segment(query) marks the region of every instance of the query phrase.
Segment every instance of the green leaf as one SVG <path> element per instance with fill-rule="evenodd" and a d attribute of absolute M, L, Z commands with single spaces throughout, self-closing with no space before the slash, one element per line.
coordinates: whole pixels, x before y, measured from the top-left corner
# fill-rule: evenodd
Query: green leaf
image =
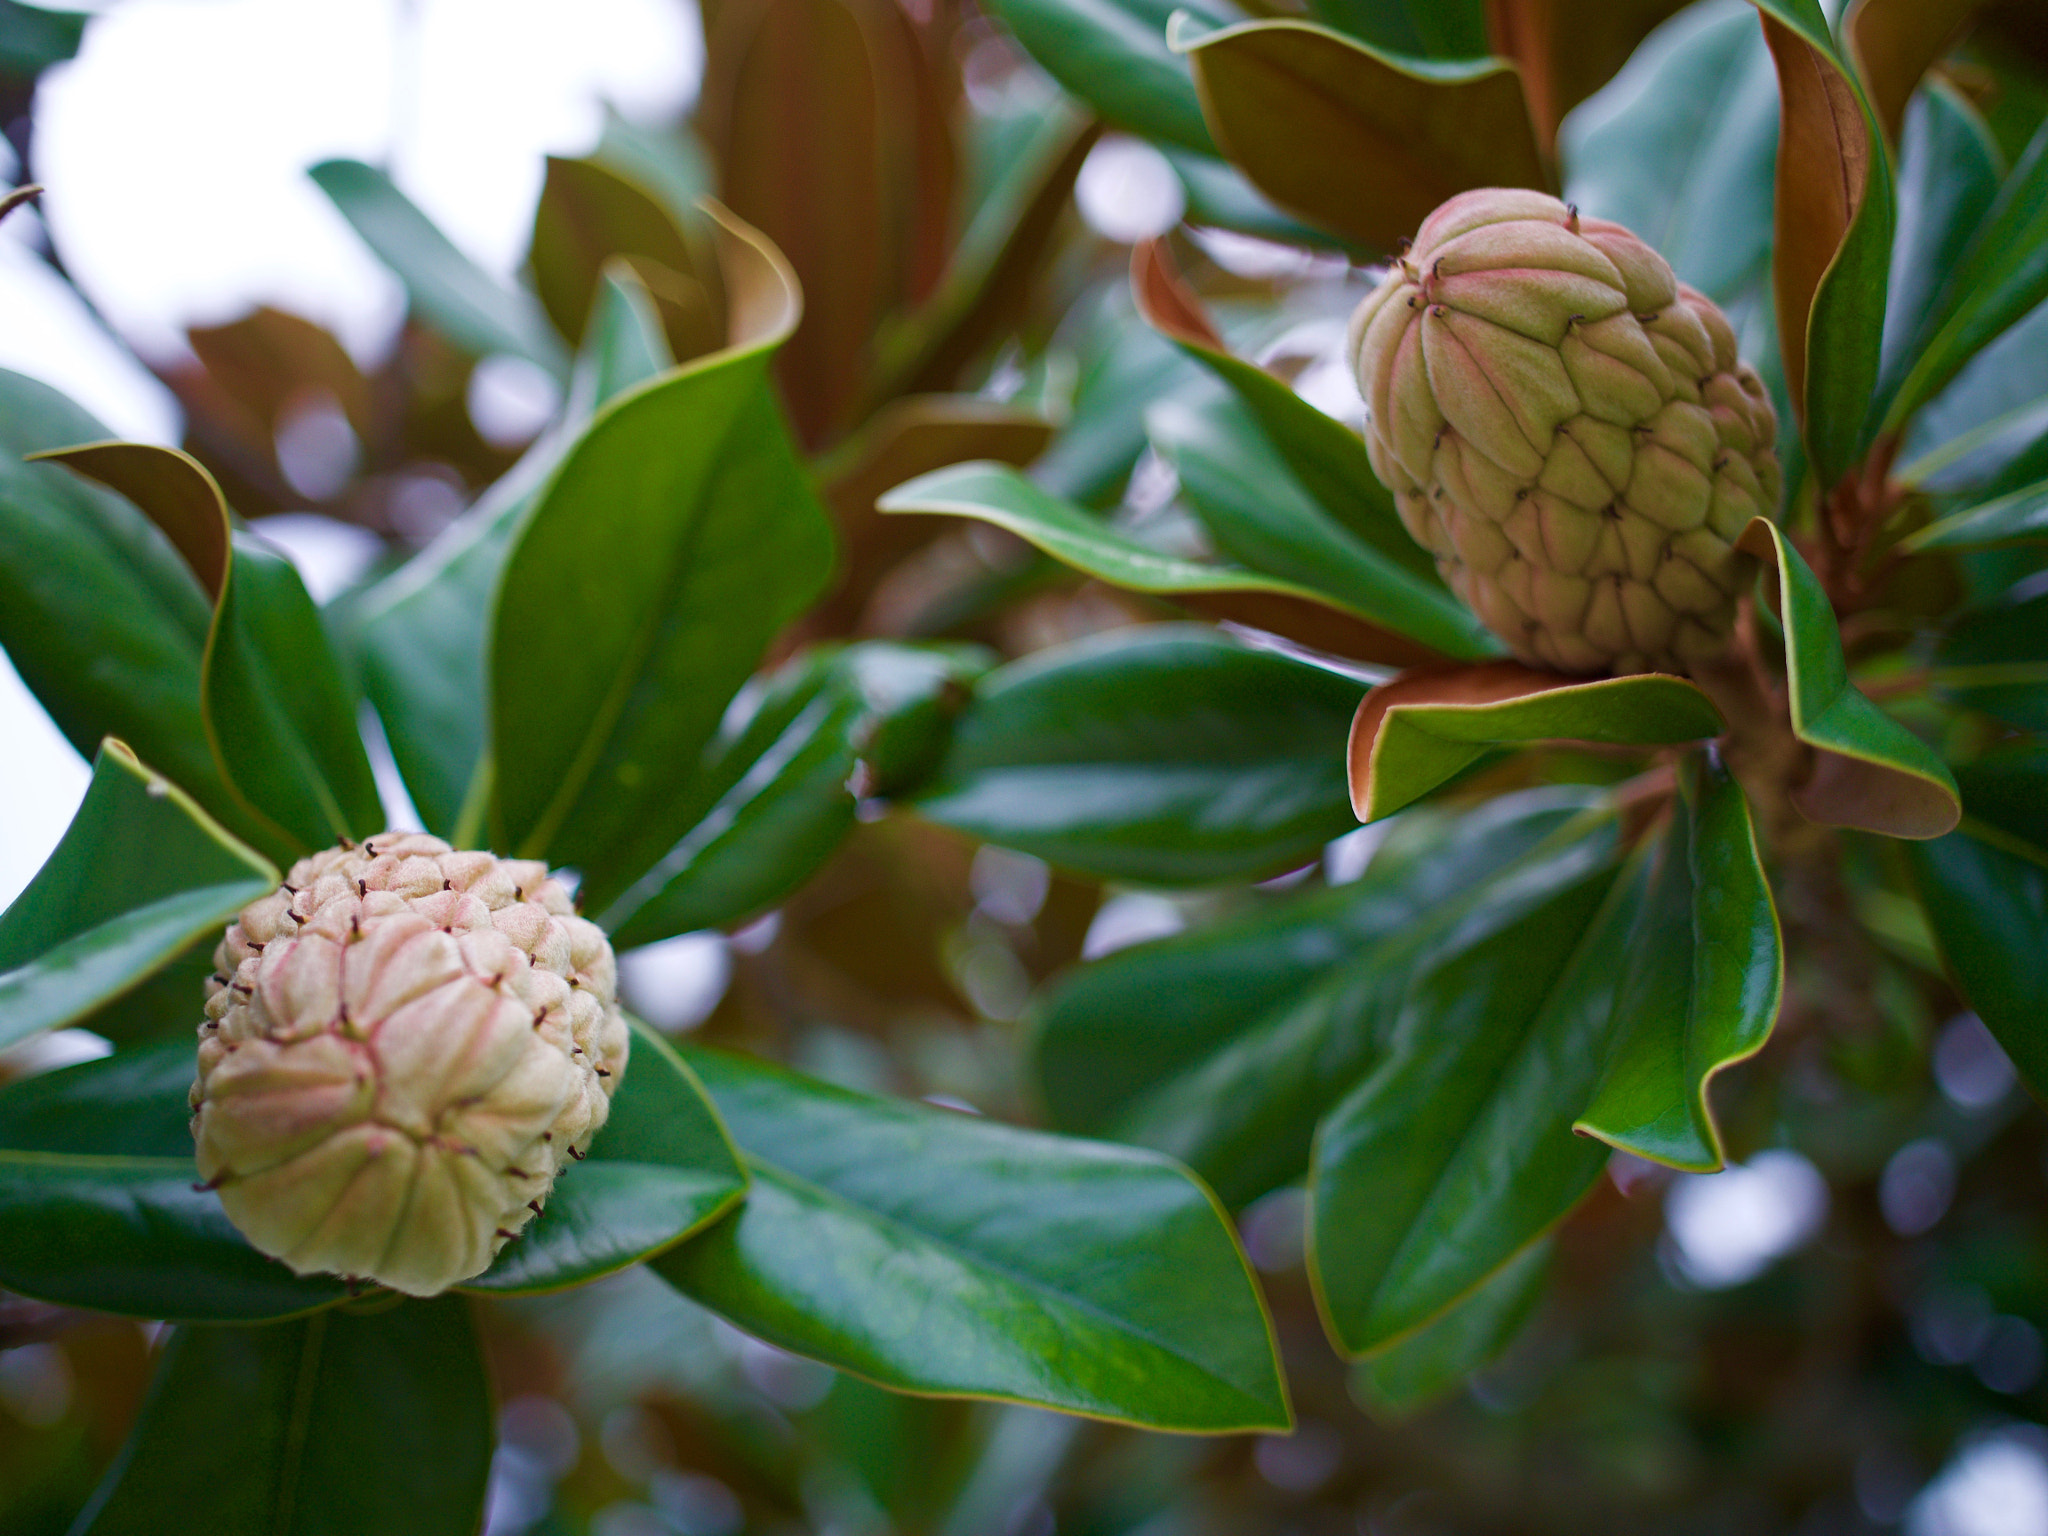
<path fill-rule="evenodd" d="M 893 793 L 924 778 L 944 751 L 956 702 L 987 667 L 986 657 L 964 648 L 915 647 L 871 642 L 836 651 L 812 652 L 743 691 L 711 745 L 690 790 L 695 826 L 597 919 L 622 947 L 736 922 L 770 906 L 809 877 L 852 829 L 860 796 Z"/>
<path fill-rule="evenodd" d="M 1273 202 L 1370 250 L 1390 251 L 1447 197 L 1478 186 L 1551 186 L 1516 70 L 1500 61 L 1434 62 L 1386 54 L 1313 23 L 1289 19 L 1206 28 L 1190 17 L 1171 29 L 1171 45 L 1189 59 L 1208 125 L 1223 153 Z"/>
<path fill-rule="evenodd" d="M 1416 58 L 1463 59 L 1483 56 L 1495 51 L 1489 41 L 1486 9 L 1480 0 L 1363 0 L 1310 0 L 1309 9 L 1318 19 L 1372 46 Z"/>
<path fill-rule="evenodd" d="M 1551 740 L 1632 746 L 1667 746 L 1718 735 L 1725 728 L 1719 712 L 1699 688 L 1684 678 L 1656 673 L 1578 681 L 1504 661 L 1475 666 L 1416 669 L 1372 690 L 1361 705 L 1349 742 L 1353 807 L 1361 821 L 1374 821 L 1422 798 L 1497 748 Z"/>
<path fill-rule="evenodd" d="M 416 314 L 459 349 L 475 357 L 504 352 L 528 359 L 560 378 L 567 376 L 567 357 L 536 301 L 524 291 L 505 287 L 475 264 L 380 170 L 355 160 L 333 159 L 312 166 L 308 172 L 377 257 L 401 279 Z"/>
<path fill-rule="evenodd" d="M 1468 1377 L 1506 1350 L 1528 1323 L 1545 1293 L 1553 1246 L 1547 1240 L 1530 1246 L 1439 1320 L 1357 1366 L 1352 1385 L 1369 1409 L 1382 1419 L 1400 1421 L 1429 1408 L 1461 1386 Z"/>
<path fill-rule="evenodd" d="M 1210 154 L 1216 154 L 1187 65 L 1166 45 L 1166 27 L 1172 14 L 1186 8 L 1176 0 L 991 0 L 991 9 L 1030 54 L 1061 85 L 1109 121 L 1136 134 Z M 1221 24 L 1235 8 L 1196 7 L 1208 20 Z"/>
<path fill-rule="evenodd" d="M 1903 541 L 1902 547 L 1911 551 L 1940 548 L 1955 549 L 1981 548 L 2021 542 L 2048 542 L 2048 480 L 2043 480 L 1935 521 Z"/>
<path fill-rule="evenodd" d="M 689 828 L 678 770 L 697 761 L 732 696 L 778 631 L 824 587 L 834 555 L 831 527 L 789 439 L 765 377 L 769 354 L 794 327 L 802 304 L 789 269 L 762 237 L 734 221 L 726 224 L 728 282 L 738 343 L 620 397 L 600 411 L 540 492 L 502 568 L 489 653 L 494 845 L 584 870 L 584 899 L 604 907 Z"/>
<path fill-rule="evenodd" d="M 1586 856 L 1532 862 L 1483 890 L 1416 946 L 1399 980 L 1383 987 L 1377 1029 L 1386 1056 L 1318 1126 L 1310 1178 L 1311 1277 L 1331 1339 L 1348 1354 L 1373 1353 L 1427 1327 L 1560 1222 L 1598 1177 L 1608 1149 L 1571 1131 L 1599 1079 L 1633 911 L 1642 896 L 1641 869 L 1618 881 L 1611 858 Z"/>
<path fill-rule="evenodd" d="M 1054 497 L 1096 509 L 1115 505 L 1136 462 L 1147 446 L 1143 415 L 1150 405 L 1200 375 L 1187 357 L 1133 314 L 1128 285 L 1116 283 L 1100 296 L 1093 309 L 1076 317 L 1079 374 L 1067 423 L 1033 468 L 1033 481 Z"/>
<path fill-rule="evenodd" d="M 336 1277 L 296 1277 L 286 1266 L 255 1251 L 229 1221 L 216 1194 L 197 1187 L 187 1095 L 196 1074 L 195 1046 L 188 1037 L 26 1079 L 0 1090 L 0 1286 L 47 1301 L 142 1318 L 218 1322 L 262 1321 L 304 1313 L 344 1298 L 348 1287 Z"/>
<path fill-rule="evenodd" d="M 235 528 L 217 483 L 199 462 L 178 450 L 137 443 L 99 443 L 39 454 L 123 493 L 146 513 L 181 552 L 215 607 L 201 670 L 201 717 L 215 756 L 252 819 L 269 834 L 259 840 L 266 854 L 305 853 L 373 834 L 384 826 L 382 805 L 357 727 L 354 701 L 318 614 L 292 562 L 258 538 Z"/>
<path fill-rule="evenodd" d="M 1739 546 L 1762 559 L 1775 559 L 1779 572 L 1792 729 L 1818 753 L 1809 781 L 1793 791 L 1793 801 L 1806 817 L 1824 825 L 1847 826 L 1903 838 L 1934 838 L 1954 829 L 1960 810 L 1953 778 L 1936 753 L 1866 698 L 1850 681 L 1835 614 L 1817 577 L 1780 529 L 1758 517 L 1743 534 Z"/>
<path fill-rule="evenodd" d="M 55 391 L 24 376 L 0 371 L 0 646 L 74 748 L 90 759 L 105 736 L 117 736 L 189 793 L 240 837 L 259 835 L 254 820 L 219 775 L 200 717 L 200 670 L 210 619 L 208 601 L 170 540 L 126 499 L 50 464 L 21 463 L 21 456 L 110 436 L 101 424 Z"/>
<path fill-rule="evenodd" d="M 1132 950 L 1078 971 L 1044 1005 L 1034 1048 L 1046 1102 L 1061 1125 L 1153 1147 L 1188 1162 L 1235 1207 L 1304 1173 L 1316 1121 L 1359 1081 L 1385 1047 L 1375 1023 L 1399 992 L 1411 952 L 1497 880 L 1515 879 L 1523 891 L 1545 889 L 1544 869 L 1580 870 L 1607 854 L 1581 818 L 1593 802 L 1583 790 L 1549 789 L 1500 798 L 1459 817 L 1419 810 L 1398 823 L 1359 881 L 1335 891 L 1294 898 L 1273 910 Z"/>
<path fill-rule="evenodd" d="M 1913 363 L 1886 412 L 1885 427 L 1895 429 L 1954 378 L 1980 350 L 2048 298 L 2048 123 L 2044 123 L 2002 185 L 1960 260 L 1952 266 L 1916 338 Z"/>
<path fill-rule="evenodd" d="M 2048 1030 L 2044 1030 L 2041 1000 L 2048 995 L 2048 747 L 2037 740 L 1999 750 L 1958 771 L 1967 815 L 1959 832 L 1909 846 L 1909 853 L 1921 899 L 1942 954 L 1967 1000 L 2003 1047 L 2034 1096 L 2048 1101 Z"/>
<path fill-rule="evenodd" d="M 45 68 L 76 56 L 90 14 L 20 4 L 15 0 L 0 0 L 0 75 L 31 81 Z"/>
<path fill-rule="evenodd" d="M 630 1019 L 633 1035 L 631 1062 L 587 1157 L 564 1168 L 539 1220 L 528 1225 L 518 1243 L 507 1245 L 491 1268 L 461 1289 L 498 1294 L 531 1294 L 568 1288 L 637 1263 L 698 1232 L 734 1208 L 745 1197 L 748 1175 L 696 1076 L 665 1040 L 637 1019 Z"/>
<path fill-rule="evenodd" d="M 2016 602 L 2005 601 L 1960 615 L 1940 644 L 1931 678 L 1944 695 L 2028 730 L 2048 733 L 2048 593 Z"/>
<path fill-rule="evenodd" d="M 1240 646 L 1206 627 L 1148 626 L 1047 650 L 992 673 L 979 685 L 932 786 L 912 802 L 927 819 L 1074 868 L 1111 878 L 1178 884 L 1265 874 L 1306 862 L 1351 822 L 1344 795 L 1342 746 L 1346 723 L 1359 698 L 1356 683 L 1277 654 Z"/>
<path fill-rule="evenodd" d="M 1180 1167 L 1153 1153 L 1022 1130 L 970 1115 L 855 1095 L 740 1057 L 694 1050 L 690 1055 L 746 1153 L 755 1180 L 749 1201 L 734 1218 L 654 1261 L 656 1270 L 686 1293 L 759 1337 L 898 1390 L 1022 1402 L 1158 1429 L 1205 1434 L 1291 1427 L 1268 1318 L 1235 1237 L 1211 1194 Z"/>
<path fill-rule="evenodd" d="M 1778 122 L 1776 77 L 1751 5 L 1693 5 L 1650 36 L 1612 86 L 1566 120 L 1560 141 L 1568 175 L 1565 196 L 1585 214 L 1622 222 L 1667 259 L 1681 279 L 1724 303 L 1751 285 L 1768 263 L 1772 238 L 1772 189 Z"/>
<path fill-rule="evenodd" d="M 1429 557 L 1396 525 L 1391 532 L 1406 546 L 1397 559 L 1387 550 L 1361 541 L 1306 492 L 1277 453 L 1244 400 L 1217 389 L 1198 401 L 1184 397 L 1157 404 L 1146 418 L 1154 446 L 1178 471 L 1181 487 L 1220 551 L 1247 566 L 1319 591 L 1335 604 L 1443 655 L 1469 659 L 1497 653 L 1497 644 L 1476 617 L 1445 589 Z M 1303 402 L 1297 403 L 1339 432 L 1344 430 Z"/>
<path fill-rule="evenodd" d="M 139 762 L 125 744 L 109 738 L 98 754 L 87 793 L 60 843 L 24 891 L 0 917 L 0 1048 L 38 1031 L 74 1022 L 126 993 L 171 962 L 197 937 L 216 935 L 237 910 L 277 887 L 277 869 L 232 838 L 181 790 Z M 197 1026 L 200 999 L 192 998 L 192 1023 Z"/>
<path fill-rule="evenodd" d="M 486 1365 L 465 1302 L 454 1297 L 392 1305 L 382 1301 L 262 1328 L 179 1328 L 164 1348 L 138 1423 L 76 1527 L 80 1536 L 162 1536 L 185 1532 L 230 1536 L 472 1536 L 481 1523 L 494 1434 Z"/>
<path fill-rule="evenodd" d="M 366 691 L 385 725 L 393 757 L 427 829 L 445 837 L 454 832 L 483 755 L 488 699 L 483 663 L 496 586 L 511 540 L 564 451 L 598 406 L 673 366 L 664 335 L 639 279 L 616 269 L 607 270 L 570 386 L 564 422 L 546 436 L 435 541 L 368 591 L 357 607 L 355 637 Z"/>
<path fill-rule="evenodd" d="M 1784 960 L 1778 920 L 1743 792 L 1717 760 L 1697 755 L 1692 760 L 1628 947 L 1631 964 L 1616 1005 L 1617 1029 L 1599 1091 L 1573 1128 L 1639 1156 L 1695 1172 L 1718 1172 L 1725 1166 L 1724 1142 L 1709 1102 L 1708 1083 L 1722 1070 L 1757 1053 L 1769 1037 L 1782 995 Z"/>

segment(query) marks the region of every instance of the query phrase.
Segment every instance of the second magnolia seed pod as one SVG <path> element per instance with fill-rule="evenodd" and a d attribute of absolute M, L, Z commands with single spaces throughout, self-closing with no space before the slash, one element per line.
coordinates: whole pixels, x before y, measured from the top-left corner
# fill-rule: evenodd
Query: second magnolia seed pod
<path fill-rule="evenodd" d="M 425 1296 L 477 1275 L 539 1212 L 561 1170 L 582 1155 L 605 1119 L 626 1063 L 629 1033 L 615 999 L 615 957 L 601 929 L 574 914 L 567 890 L 539 863 L 453 850 L 438 838 L 389 834 L 300 860 L 279 891 L 243 909 L 217 949 L 191 1098 L 198 1166 L 236 1226 L 259 1249 L 302 1273 L 330 1272 Z"/>
<path fill-rule="evenodd" d="M 1485 189 L 1459 194 L 1438 208 L 1351 320 L 1349 357 L 1367 406 L 1366 446 L 1410 533 L 1434 555 L 1448 583 L 1522 661 L 1569 673 L 1685 671 L 1723 650 L 1752 564 L 1732 546 L 1752 517 L 1774 513 L 1780 489 L 1773 406 L 1756 372 L 1737 358 L 1735 335 L 1718 306 L 1678 281 L 1662 257 L 1619 224 L 1583 218 L 1559 200 L 1530 190 Z"/>

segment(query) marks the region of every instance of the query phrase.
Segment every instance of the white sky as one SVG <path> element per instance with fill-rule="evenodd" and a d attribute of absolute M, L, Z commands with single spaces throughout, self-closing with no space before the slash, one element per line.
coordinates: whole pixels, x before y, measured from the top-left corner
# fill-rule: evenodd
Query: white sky
<path fill-rule="evenodd" d="M 97 311 L 138 350 L 161 359 L 179 352 L 185 325 L 229 320 L 260 301 L 291 309 L 327 324 L 365 362 L 388 346 L 403 310 L 397 287 L 302 172 L 319 159 L 345 154 L 387 164 L 402 187 L 480 264 L 508 276 L 521 260 L 547 153 L 583 153 L 595 143 L 606 101 L 633 118 L 665 118 L 690 100 L 701 66 L 702 40 L 692 0 L 124 0 L 90 23 L 79 58 L 45 75 L 36 107 L 35 174 L 48 187 L 40 212 L 69 270 Z M 0 227 L 0 364 L 62 388 L 124 436 L 175 442 L 181 418 L 171 397 L 119 347 L 33 253 L 45 226 L 19 214 Z M 7 668 L 0 671 L 0 908 L 13 899 L 55 843 L 84 788 L 85 768 Z M 0 185 L 17 179 L 11 155 L 0 146 Z"/>

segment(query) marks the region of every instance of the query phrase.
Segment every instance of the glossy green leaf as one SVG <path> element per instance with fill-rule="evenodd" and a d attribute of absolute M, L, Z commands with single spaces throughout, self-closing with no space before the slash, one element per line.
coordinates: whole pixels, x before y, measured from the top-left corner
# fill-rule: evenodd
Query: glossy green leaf
<path fill-rule="evenodd" d="M 1552 1253 L 1552 1244 L 1545 1240 L 1531 1246 L 1440 1319 L 1356 1367 L 1352 1385 L 1367 1407 L 1381 1419 L 1401 1420 L 1427 1409 L 1456 1390 L 1464 1381 L 1507 1349 L 1526 1326 L 1544 1295 Z"/>
<path fill-rule="evenodd" d="M 2048 997 L 2048 748 L 2039 739 L 2001 749 L 1957 771 L 1967 813 L 1961 829 L 1945 837 L 1911 845 L 1909 851 L 1924 908 L 1942 954 L 1967 1000 L 1999 1041 L 2034 1096 L 2048 1101 L 2048 1028 L 2044 1028 L 2042 1000 Z"/>
<path fill-rule="evenodd" d="M 356 610 L 355 639 L 366 691 L 384 723 L 395 761 L 427 829 L 445 837 L 454 832 L 483 755 L 488 701 L 483 661 L 497 581 L 513 536 L 562 453 L 599 405 L 673 366 L 664 335 L 645 291 L 627 272 L 608 270 L 571 380 L 564 422 L 541 440 L 433 543 L 365 593 Z"/>
<path fill-rule="evenodd" d="M 1338 605 L 1449 657 L 1472 659 L 1497 653 L 1497 641 L 1443 584 L 1429 556 L 1397 524 L 1376 544 L 1356 538 L 1349 519 L 1342 523 L 1295 478 L 1245 399 L 1217 390 L 1196 398 L 1182 397 L 1157 404 L 1146 418 L 1152 442 L 1178 473 L 1181 488 L 1222 553 L 1248 567 L 1321 592 Z M 1348 437 L 1344 429 L 1286 391 L 1301 409 Z M 1354 442 L 1364 471 L 1363 449 Z"/>
<path fill-rule="evenodd" d="M 735 1217 L 653 1264 L 676 1287 L 758 1336 L 898 1390 L 1023 1402 L 1160 1429 L 1208 1433 L 1291 1426 L 1268 1319 L 1234 1234 L 1212 1195 L 1177 1165 L 1151 1152 L 1030 1132 L 966 1114 L 851 1094 L 744 1058 L 697 1050 L 689 1053 L 746 1154 L 755 1179 L 749 1201 Z"/>
<path fill-rule="evenodd" d="M 348 1287 L 335 1277 L 301 1277 L 251 1247 L 226 1217 L 217 1194 L 197 1188 L 187 1095 L 196 1074 L 195 1044 L 187 1037 L 20 1081 L 0 1091 L 0 1286 L 48 1301 L 142 1318 L 218 1322 L 262 1321 L 304 1313 L 345 1297 Z"/>
<path fill-rule="evenodd" d="M 256 536 L 235 528 L 217 482 L 196 460 L 178 450 L 137 443 L 103 443 L 52 451 L 42 456 L 123 493 L 150 517 L 180 551 L 216 606 L 201 669 L 201 717 L 218 762 L 258 828 L 262 850 L 275 856 L 310 852 L 378 832 L 385 819 L 357 726 L 354 701 L 316 609 L 290 560 Z"/>
<path fill-rule="evenodd" d="M 75 1528 L 83 1536 L 364 1536 L 470 1536 L 480 1527 L 492 1450 L 493 1414 L 485 1361 L 465 1302 L 456 1297 L 396 1304 L 382 1300 L 263 1328 L 180 1327 L 166 1344 L 134 1430 Z"/>
<path fill-rule="evenodd" d="M 1941 642 L 1930 678 L 1945 695 L 2032 732 L 2048 732 L 2048 593 L 2015 602 L 2002 602 L 1962 614 Z"/>
<path fill-rule="evenodd" d="M 1897 837 L 1936 837 L 1953 829 L 1960 813 L 1954 781 L 1937 754 L 1863 695 L 1849 679 L 1836 617 L 1818 578 L 1779 528 L 1762 518 L 1753 520 L 1739 542 L 1748 552 L 1777 562 L 1782 600 L 1791 723 L 1796 735 L 1816 750 L 1816 764 L 1809 780 L 1792 795 L 1801 812 L 1821 824 L 1854 827 Z"/>
<path fill-rule="evenodd" d="M 1488 33 L 1486 0 L 1311 0 L 1308 10 L 1321 21 L 1377 48 L 1418 58 L 1466 59 L 1494 53 Z"/>
<path fill-rule="evenodd" d="M 1938 520 L 1901 542 L 1908 550 L 1981 548 L 2006 544 L 2048 542 L 2048 480 L 2043 480 Z"/>
<path fill-rule="evenodd" d="M 1342 745 L 1346 723 L 1359 698 L 1358 684 L 1274 653 L 1246 648 L 1205 627 L 1147 626 L 1037 653 L 982 680 L 932 785 L 911 803 L 929 820 L 1104 877 L 1178 884 L 1264 874 L 1305 862 L 1351 821 L 1344 795 Z"/>
<path fill-rule="evenodd" d="M 1887 412 L 1885 425 L 1894 428 L 1942 389 L 1976 353 L 2048 298 L 2048 124 L 2044 124 L 2003 183 L 1960 259 L 1950 268 L 1915 342 L 1913 362 Z"/>
<path fill-rule="evenodd" d="M 58 846 L 20 896 L 0 916 L 0 1048 L 38 1031 L 77 1021 L 143 982 L 201 936 L 218 933 L 234 912 L 277 887 L 277 870 L 226 833 L 183 791 L 138 761 L 123 743 L 110 739 L 101 748 L 86 795 Z M 191 1021 L 197 1025 L 199 999 L 194 995 Z"/>
<path fill-rule="evenodd" d="M 51 388 L 21 375 L 0 371 L 0 646 L 75 749 L 89 759 L 109 734 L 123 740 L 240 836 L 256 835 L 254 820 L 221 778 L 200 719 L 200 667 L 209 628 L 209 602 L 171 542 L 127 499 L 51 464 L 22 462 L 23 456 L 111 436 L 99 422 Z"/>
<path fill-rule="evenodd" d="M 1656 673 L 1577 681 L 1503 661 L 1472 667 L 1419 668 L 1373 690 L 1362 703 L 1349 740 L 1353 805 L 1361 821 L 1374 821 L 1416 801 L 1499 747 L 1556 741 L 1632 746 L 1667 746 L 1717 735 L 1725 728 L 1719 712 L 1697 686 L 1680 677 Z"/>
<path fill-rule="evenodd" d="M 922 779 L 943 755 L 952 716 L 987 660 L 963 648 L 912 647 L 870 642 L 837 651 L 814 652 L 751 685 L 736 701 L 689 789 L 695 822 L 688 833 L 597 918 L 621 947 L 738 922 L 772 905 L 815 871 L 853 828 L 860 797 L 892 794 Z"/>
<path fill-rule="evenodd" d="M 1348 1354 L 1372 1353 L 1421 1330 L 1471 1293 L 1559 1222 L 1599 1177 L 1608 1149 L 1571 1131 L 1598 1083 L 1634 910 L 1642 895 L 1641 865 L 1620 881 L 1609 858 L 1530 865 L 1527 882 L 1510 877 L 1482 890 L 1412 958 L 1406 982 L 1386 994 L 1385 1057 L 1317 1128 L 1310 1183 L 1311 1275 L 1330 1336 Z"/>
<path fill-rule="evenodd" d="M 1187 66 L 1166 44 L 1166 28 L 1171 15 L 1184 8 L 1177 0 L 991 0 L 991 9 L 1030 54 L 1062 86 L 1113 124 L 1143 136 L 1211 154 L 1216 153 Z M 1221 24 L 1234 8 L 1195 7 L 1207 19 Z"/>
<path fill-rule="evenodd" d="M 1568 174 L 1565 196 L 1586 214 L 1622 222 L 1666 258 L 1680 277 L 1723 303 L 1753 284 L 1768 263 L 1772 237 L 1772 165 L 1777 143 L 1777 82 L 1752 6 L 1744 0 L 1720 0 L 1691 7 L 1652 34 L 1612 85 L 1566 121 L 1561 141 Z"/>
<path fill-rule="evenodd" d="M 601 908 L 689 829 L 677 782 L 703 751 L 730 699 L 778 631 L 822 589 L 834 559 L 831 527 L 781 421 L 765 376 L 769 354 L 797 323 L 801 301 L 788 268 L 760 236 L 734 221 L 725 227 L 737 343 L 622 396 L 600 411 L 539 492 L 502 569 L 488 654 L 494 772 L 493 845 L 583 869 L 585 899 Z"/>
<path fill-rule="evenodd" d="M 1674 802 L 1671 828 L 1663 840 L 1630 944 L 1628 973 L 1616 1003 L 1616 1033 L 1598 1092 L 1574 1128 L 1633 1154 L 1698 1173 L 1725 1167 L 1724 1142 L 1707 1097 L 1713 1076 L 1761 1050 L 1775 1022 L 1783 987 L 1784 957 L 1778 919 L 1743 791 L 1717 761 L 1697 755 L 1688 766 L 1685 794 Z"/>
<path fill-rule="evenodd" d="M 502 285 L 473 262 L 380 170 L 355 160 L 333 159 L 312 166 L 308 172 L 376 256 L 399 277 L 419 318 L 473 357 L 504 352 L 526 358 L 559 377 L 567 374 L 568 357 L 531 294 Z"/>
<path fill-rule="evenodd" d="M 1235 1207 L 1304 1173 L 1316 1121 L 1357 1084 L 1385 1046 L 1378 1026 L 1403 986 L 1413 955 L 1499 878 L 1540 893 L 1562 865 L 1568 873 L 1607 856 L 1600 825 L 1580 819 L 1593 802 L 1583 790 L 1550 789 L 1503 797 L 1456 817 L 1420 810 L 1398 824 L 1356 884 L 1121 954 L 1077 972 L 1042 1006 L 1035 1051 L 1041 1086 L 1056 1119 L 1065 1126 L 1153 1147 L 1190 1163 Z"/>
<path fill-rule="evenodd" d="M 527 1294 L 565 1289 L 644 1260 L 708 1226 L 744 1199 L 748 1180 L 738 1154 L 696 1076 L 662 1037 L 634 1018 L 630 1063 L 603 1128 L 593 1139 L 587 1156 L 563 1169 L 539 1219 L 527 1226 L 518 1243 L 507 1245 L 490 1269 L 461 1288 L 494 1294 Z"/>
<path fill-rule="evenodd" d="M 1175 24 L 1170 41 L 1190 62 L 1209 127 L 1226 156 L 1274 203 L 1371 250 L 1391 251 L 1443 200 L 1460 191 L 1490 185 L 1549 188 L 1550 183 L 1516 70 L 1497 61 L 1434 62 L 1391 56 L 1310 22 L 1275 19 L 1207 29 L 1191 17 Z"/>

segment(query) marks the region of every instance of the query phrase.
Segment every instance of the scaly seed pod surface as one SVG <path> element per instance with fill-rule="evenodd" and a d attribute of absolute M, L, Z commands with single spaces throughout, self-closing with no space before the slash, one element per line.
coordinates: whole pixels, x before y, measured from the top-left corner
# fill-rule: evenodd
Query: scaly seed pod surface
<path fill-rule="evenodd" d="M 1738 358 L 1732 327 L 1710 299 L 1677 282 L 1666 261 L 1632 233 L 1535 191 L 1484 188 L 1455 196 L 1436 210 L 1350 322 L 1350 359 L 1367 407 L 1367 448 L 1410 533 L 1432 553 L 1451 587 L 1525 663 L 1571 673 L 1685 671 L 1722 651 L 1753 564 L 1732 545 L 1753 516 L 1775 512 L 1780 488 L 1775 413 L 1760 378 Z"/>
<path fill-rule="evenodd" d="M 568 891 L 539 863 L 457 851 L 430 835 L 390 834 L 300 860 L 281 889 L 242 910 L 217 948 L 190 1099 L 199 1170 L 243 1235 L 300 1274 L 330 1272 L 425 1296 L 477 1275 L 540 1211 L 561 1169 L 582 1156 L 606 1117 L 628 1057 L 628 1031 L 616 1001 L 615 957 L 601 929 L 574 914 Z"/>

